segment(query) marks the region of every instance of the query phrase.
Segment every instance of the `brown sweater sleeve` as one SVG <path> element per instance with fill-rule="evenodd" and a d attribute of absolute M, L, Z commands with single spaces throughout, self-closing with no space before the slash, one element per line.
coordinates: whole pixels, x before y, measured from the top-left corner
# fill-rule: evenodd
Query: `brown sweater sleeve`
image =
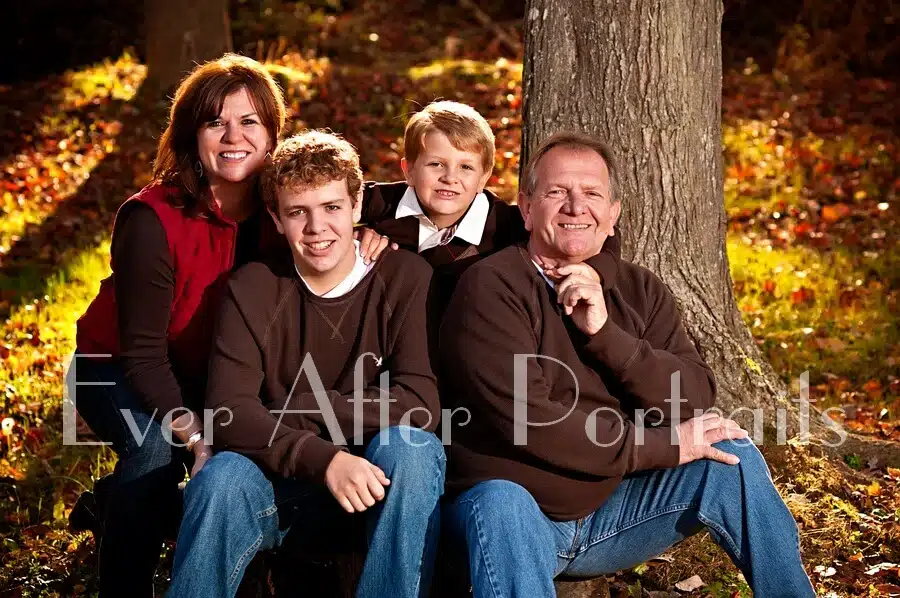
<path fill-rule="evenodd" d="M 501 272 L 480 264 L 469 269 L 463 276 L 447 310 L 441 329 L 440 342 L 442 362 L 456 394 L 475 407 L 472 417 L 487 418 L 491 427 L 513 450 L 517 423 L 515 418 L 516 390 L 515 354 L 539 354 L 534 325 L 529 315 L 539 308 L 508 283 Z M 557 422 L 553 425 L 529 428 L 527 445 L 514 447 L 551 467 L 581 474 L 614 477 L 637 471 L 670 466 L 670 430 L 663 428 L 645 428 L 643 444 L 636 442 L 637 429 L 633 423 L 603 410 L 590 414 L 551 400 L 549 381 L 544 378 L 539 363 L 528 366 L 518 388 L 527 390 L 527 407 L 529 421 Z M 589 418 L 597 444 L 585 432 Z"/>
<path fill-rule="evenodd" d="M 586 350 L 607 367 L 621 389 L 636 403 L 636 407 L 648 410 L 658 407 L 662 412 L 661 421 L 672 422 L 672 408 L 678 422 L 694 417 L 694 409 L 706 410 L 714 406 L 716 385 L 713 372 L 701 357 L 683 326 L 675 300 L 668 288 L 656 275 L 645 270 L 648 302 L 651 307 L 645 319 L 646 327 L 642 338 L 637 338 L 609 320 L 600 331 L 587 341 Z M 665 400 L 672 398 L 671 376 L 677 373 L 680 379 L 680 403 Z"/>
<path fill-rule="evenodd" d="M 259 398 L 264 376 L 261 342 L 266 341 L 255 337 L 234 293 L 235 279 L 231 278 L 221 305 L 209 366 L 206 408 L 213 410 L 214 434 L 212 442 L 216 451 L 231 450 L 245 455 L 271 471 L 284 477 L 301 476 L 323 481 L 325 471 L 339 448 L 308 430 L 293 429 L 267 408 Z"/>
<path fill-rule="evenodd" d="M 383 192 L 385 185 L 376 183 L 372 181 L 366 181 L 363 185 L 362 206 L 360 222 L 367 226 L 372 227 L 384 220 L 392 219 L 394 215 L 393 206 L 385 198 Z"/>
<path fill-rule="evenodd" d="M 389 402 L 388 415 L 389 425 L 404 425 L 418 427 L 432 432 L 436 429 L 440 415 L 440 406 L 436 379 L 430 364 L 427 325 L 427 298 L 430 278 L 424 269 L 418 283 L 409 295 L 404 293 L 400 302 L 394 308 L 396 312 L 391 318 L 392 340 L 390 354 L 385 356 L 383 371 L 389 374 L 388 398 Z M 362 392 L 365 407 L 362 410 L 362 429 L 364 434 L 380 431 L 381 427 L 381 389 L 376 386 L 367 386 Z M 354 428 L 352 405 L 355 397 L 352 393 L 343 395 L 335 391 L 326 391 L 338 423 L 347 438 L 352 437 Z M 313 392 L 298 394 L 299 409 L 307 412 L 306 417 L 320 424 L 324 422 Z"/>
<path fill-rule="evenodd" d="M 111 250 L 115 289 L 121 358 L 127 381 L 145 408 L 159 420 L 172 410 L 184 406 L 181 388 L 173 372 L 168 356 L 167 334 L 174 291 L 174 271 L 165 230 L 152 208 L 133 201 L 133 204 L 117 216 Z"/>

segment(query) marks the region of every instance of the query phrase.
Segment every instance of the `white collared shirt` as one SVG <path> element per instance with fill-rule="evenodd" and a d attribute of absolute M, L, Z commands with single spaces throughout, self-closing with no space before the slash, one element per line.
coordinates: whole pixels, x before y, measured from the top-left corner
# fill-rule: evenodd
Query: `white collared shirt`
<path fill-rule="evenodd" d="M 544 279 L 548 283 L 552 289 L 556 290 L 556 283 L 549 278 L 546 274 L 543 268 L 536 262 L 532 258 L 532 262 L 540 274 Z"/>
<path fill-rule="evenodd" d="M 295 269 L 301 280 L 312 293 L 324 298 L 334 298 L 339 297 L 347 293 L 357 286 L 374 266 L 375 261 L 366 265 L 360 253 L 360 242 L 354 240 L 356 259 L 352 270 L 339 284 L 329 291 L 321 295 L 315 292 L 304 279 L 299 270 L 298 266 L 295 263 Z"/>
<path fill-rule="evenodd" d="M 418 245 L 419 253 L 443 243 L 449 242 L 452 238 L 457 237 L 473 245 L 480 245 L 490 207 L 490 203 L 484 193 L 479 193 L 461 221 L 457 224 L 449 237 L 444 237 L 449 229 L 439 229 L 423 211 L 417 197 L 414 188 L 409 186 L 400 201 L 396 210 L 395 218 L 400 218 L 408 216 L 415 216 L 419 222 Z"/>

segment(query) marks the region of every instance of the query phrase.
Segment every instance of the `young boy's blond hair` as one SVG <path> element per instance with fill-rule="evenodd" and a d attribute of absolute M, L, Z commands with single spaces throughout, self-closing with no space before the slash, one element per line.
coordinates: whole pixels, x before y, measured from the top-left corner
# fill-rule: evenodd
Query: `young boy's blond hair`
<path fill-rule="evenodd" d="M 484 173 L 489 173 L 493 170 L 495 150 L 495 137 L 488 122 L 473 107 L 453 101 L 439 101 L 431 103 L 411 117 L 406 126 L 404 137 L 404 156 L 409 164 L 414 163 L 423 149 L 425 137 L 429 132 L 439 131 L 445 134 L 455 149 L 480 154 Z"/>

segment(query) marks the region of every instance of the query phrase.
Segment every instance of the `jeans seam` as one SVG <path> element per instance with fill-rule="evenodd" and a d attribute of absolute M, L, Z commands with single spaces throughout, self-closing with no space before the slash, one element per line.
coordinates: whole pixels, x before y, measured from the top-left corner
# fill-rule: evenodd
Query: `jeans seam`
<path fill-rule="evenodd" d="M 492 594 L 495 598 L 499 598 L 499 593 L 495 585 L 495 576 L 492 570 L 492 564 L 489 557 L 489 553 L 485 548 L 485 541 L 477 501 L 473 500 L 467 500 L 460 503 L 469 502 L 472 506 L 472 512 L 476 528 L 477 539 L 482 557 L 485 563 L 485 568 L 490 585 Z"/>
<path fill-rule="evenodd" d="M 277 505 L 272 505 L 272 506 L 262 511 L 256 512 L 256 519 L 262 519 L 266 517 L 270 516 L 276 513 L 278 508 Z"/>
<path fill-rule="evenodd" d="M 428 543 L 429 526 L 427 523 L 422 554 L 422 557 L 419 563 L 419 572 L 416 579 L 416 585 L 413 594 L 419 597 L 424 568 L 425 554 L 425 549 Z M 438 502 L 443 494 L 442 487 L 444 483 L 438 484 L 438 477 L 444 476 L 433 476 L 432 481 L 432 491 L 437 493 Z M 441 461 L 446 458 L 442 449 L 437 456 L 437 466 L 439 472 L 441 467 Z M 434 514 L 429 517 L 429 524 Z"/>
<path fill-rule="evenodd" d="M 579 537 L 583 529 L 583 525 L 585 520 L 584 518 L 580 518 L 575 521 L 575 531 L 574 531 L 572 543 L 568 552 L 568 556 L 571 558 L 578 554 L 578 549 L 577 549 Z"/>
<path fill-rule="evenodd" d="M 581 554 L 589 549 L 596 544 L 602 541 L 634 527 L 654 518 L 675 512 L 688 510 L 692 508 L 697 509 L 699 514 L 699 506 L 693 503 L 683 503 L 681 504 L 671 505 L 648 514 L 636 520 L 631 521 L 627 524 L 617 528 L 614 530 L 591 538 L 576 554 L 576 556 Z"/>
<path fill-rule="evenodd" d="M 714 522 L 706 516 L 698 509 L 697 514 L 698 519 L 706 526 L 716 531 L 723 540 L 727 542 L 740 566 L 741 570 L 749 570 L 749 567 L 742 557 L 740 550 L 736 546 L 729 533 L 723 528 Z"/>
<path fill-rule="evenodd" d="M 555 578 L 565 572 L 575 559 L 578 555 L 572 555 L 567 552 L 563 552 L 557 551 L 556 556 L 558 560 L 561 559 L 565 561 L 564 567 L 560 568 L 555 568 L 553 576 Z"/>
<path fill-rule="evenodd" d="M 255 554 L 261 544 L 264 536 L 260 533 L 257 538 L 245 552 L 241 555 L 232 572 L 229 579 L 229 586 L 234 585 L 239 572 L 244 562 L 250 554 Z"/>
<path fill-rule="evenodd" d="M 422 578 L 422 574 L 424 569 L 425 549 L 428 542 L 429 525 L 426 523 L 426 528 L 424 542 L 423 544 L 422 557 L 419 562 L 418 573 L 414 590 L 413 595 L 418 596 L 420 592 Z M 435 476 L 432 480 L 432 490 L 437 492 L 437 477 Z M 440 458 L 438 458 L 438 468 L 440 468 Z M 439 498 L 441 494 L 439 492 L 438 497 Z M 431 518 L 429 517 L 429 523 Z"/>

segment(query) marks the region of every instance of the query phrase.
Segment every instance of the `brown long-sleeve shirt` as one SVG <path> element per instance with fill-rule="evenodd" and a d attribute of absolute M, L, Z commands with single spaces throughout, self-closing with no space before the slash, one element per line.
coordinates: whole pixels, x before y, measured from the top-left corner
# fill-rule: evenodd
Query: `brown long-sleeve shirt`
<path fill-rule="evenodd" d="M 402 424 L 435 430 L 440 413 L 436 380 L 430 367 L 426 327 L 426 304 L 432 268 L 417 255 L 403 250 L 386 252 L 357 286 L 343 296 L 331 298 L 316 297 L 299 279 L 290 260 L 268 263 L 252 262 L 231 276 L 222 304 L 210 362 L 206 409 L 225 410 L 216 413 L 213 444 L 217 450 L 234 450 L 252 458 L 265 469 L 285 477 L 304 476 L 321 481 L 332 458 L 340 450 L 338 433 L 348 444 L 363 443 L 384 426 Z M 388 402 L 373 402 L 381 397 L 381 375 L 387 374 Z M 363 404 L 353 401 L 358 372 Z M 315 395 L 315 380 L 321 380 L 320 404 Z M 337 429 L 328 426 L 328 413 L 333 413 Z M 362 417 L 357 420 L 353 417 L 357 407 Z"/>
<path fill-rule="evenodd" d="M 440 353 L 449 395 L 442 398 L 471 411 L 471 423 L 452 428 L 447 489 L 456 493 L 487 479 L 509 479 L 526 487 L 549 517 L 563 521 L 582 517 L 599 507 L 625 474 L 642 470 L 677 466 L 680 448 L 672 442 L 669 420 L 670 375 L 680 371 L 680 419 L 692 417 L 694 408 L 707 409 L 715 402 L 714 376 L 683 329 L 673 296 L 662 281 L 647 269 L 622 261 L 615 285 L 604 293 L 610 319 L 593 338 L 581 333 L 561 310 L 554 290 L 543 280 L 523 246 L 517 245 L 494 254 L 469 268 L 460 281 L 446 313 L 440 333 Z M 637 427 L 634 409 L 661 407 L 664 417 L 661 426 L 657 413 L 648 414 L 642 430 Z"/>
<path fill-rule="evenodd" d="M 178 372 L 178 364 L 173 364 L 169 357 L 167 331 L 171 317 L 175 282 L 175 270 L 165 229 L 152 208 L 137 202 L 129 202 L 129 206 L 117 215 L 111 250 L 115 287 L 121 361 L 126 378 L 142 404 L 159 418 L 186 404 L 195 408 L 202 404 L 205 380 L 187 379 Z M 261 218 L 269 217 L 261 210 L 238 225 L 234 262 L 236 268 L 256 258 Z"/>

